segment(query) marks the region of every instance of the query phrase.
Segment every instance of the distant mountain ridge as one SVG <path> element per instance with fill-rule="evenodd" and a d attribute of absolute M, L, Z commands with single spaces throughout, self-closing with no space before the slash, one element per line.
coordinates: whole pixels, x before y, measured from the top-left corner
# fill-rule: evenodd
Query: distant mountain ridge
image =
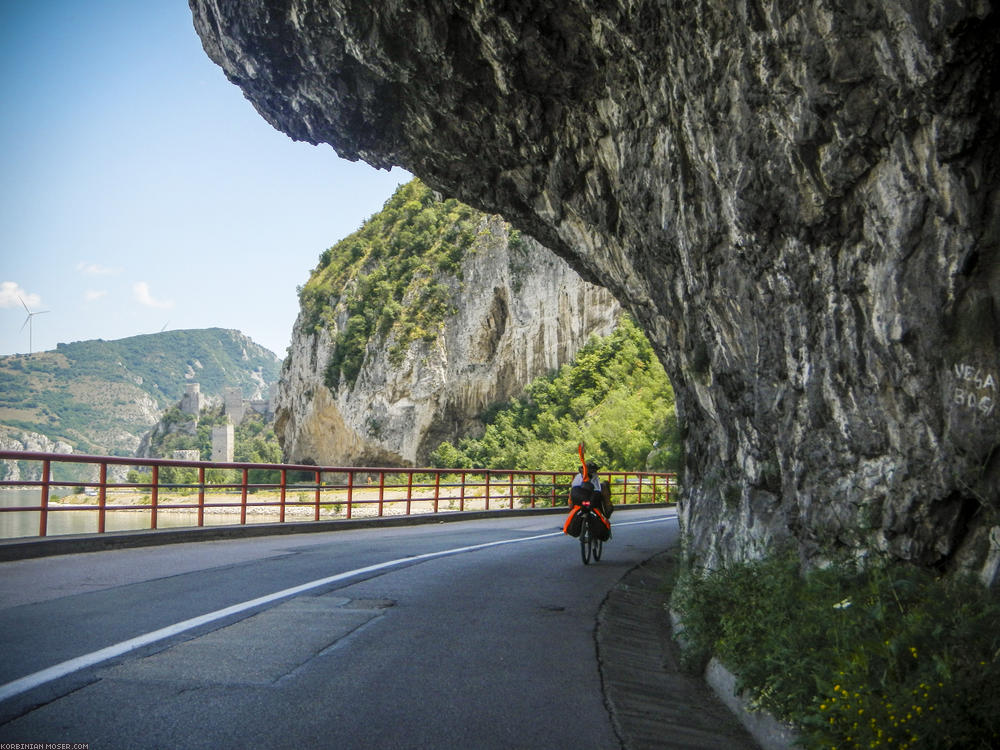
<path fill-rule="evenodd" d="M 201 393 L 210 399 L 221 400 L 225 387 L 239 387 L 246 398 L 264 398 L 279 376 L 280 361 L 275 354 L 234 329 L 213 328 L 170 331 L 107 341 L 101 339 L 58 345 L 55 351 L 0 357 L 0 439 L 5 446 L 20 441 L 19 433 L 36 433 L 54 442 L 70 444 L 76 452 L 132 456 L 142 436 L 157 422 L 163 410 L 179 402 L 189 383 L 199 383 Z"/>

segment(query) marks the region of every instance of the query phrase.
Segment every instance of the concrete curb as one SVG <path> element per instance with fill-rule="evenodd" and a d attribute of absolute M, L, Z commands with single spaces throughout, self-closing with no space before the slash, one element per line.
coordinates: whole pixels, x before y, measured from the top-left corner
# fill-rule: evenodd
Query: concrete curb
<path fill-rule="evenodd" d="M 798 735 L 794 727 L 781 721 L 765 710 L 753 707 L 750 700 L 737 691 L 737 678 L 716 658 L 712 656 L 706 666 L 703 675 L 705 682 L 720 701 L 727 707 L 763 750 L 792 750 L 797 747 Z M 683 624 L 678 614 L 670 608 L 669 615 L 672 637 L 682 650 L 685 640 Z"/>
<path fill-rule="evenodd" d="M 0 562 L 50 556 L 159 545 L 306 533 L 322 533 L 372 528 L 435 524 L 502 517 L 565 514 L 568 509 L 564 506 L 543 508 L 528 508 L 482 511 L 452 511 L 432 514 L 318 521 L 297 521 L 277 523 L 176 528 L 157 530 L 109 532 L 102 534 L 67 535 L 4 540 L 0 542 Z M 668 507 L 666 503 L 618 506 L 626 510 L 659 507 Z"/>
<path fill-rule="evenodd" d="M 766 711 L 751 709 L 748 700 L 736 691 L 736 677 L 723 664 L 713 657 L 705 668 L 705 680 L 717 696 L 734 714 L 755 739 L 763 750 L 791 750 L 796 747 L 797 734 L 792 727 L 782 723 Z"/>

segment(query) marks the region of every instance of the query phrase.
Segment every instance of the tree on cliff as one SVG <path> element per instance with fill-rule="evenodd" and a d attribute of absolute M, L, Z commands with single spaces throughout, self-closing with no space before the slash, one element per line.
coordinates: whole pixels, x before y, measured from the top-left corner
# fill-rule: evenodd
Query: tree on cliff
<path fill-rule="evenodd" d="M 574 361 L 551 376 L 535 379 L 523 397 L 494 408 L 483 420 L 488 424 L 482 437 L 460 439 L 457 446 L 445 441 L 431 454 L 433 465 L 448 468 L 504 468 L 570 470 L 577 466 L 576 447 L 582 440 L 589 454 L 608 469 L 677 471 L 679 464 L 680 444 L 671 385 L 647 338 L 629 317 L 624 317 L 618 328 L 608 337 L 594 337 L 578 354 Z"/>
<path fill-rule="evenodd" d="M 325 251 L 307 283 L 299 289 L 303 330 L 317 331 L 324 327 L 337 330 L 333 354 L 326 370 L 326 384 L 333 390 L 342 382 L 353 383 L 361 370 L 366 346 L 373 336 L 385 336 L 391 331 L 395 333 L 392 355 L 401 356 L 410 342 L 420 339 L 434 341 L 448 311 L 449 288 L 438 281 L 438 274 L 459 275 L 459 263 L 472 245 L 480 213 L 453 199 L 439 201 L 421 181 L 415 179 L 401 186 L 383 207 L 356 232 Z M 335 321 L 339 313 L 346 317 L 346 324 L 339 328 Z"/>

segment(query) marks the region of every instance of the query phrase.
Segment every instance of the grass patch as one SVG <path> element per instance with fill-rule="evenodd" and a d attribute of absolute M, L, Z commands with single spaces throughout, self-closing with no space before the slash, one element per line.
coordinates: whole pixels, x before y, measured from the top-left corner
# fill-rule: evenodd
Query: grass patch
<path fill-rule="evenodd" d="M 838 566 L 801 575 L 795 558 L 778 557 L 701 574 L 683 572 L 676 581 L 671 604 L 683 620 L 685 645 L 682 664 L 700 670 L 714 654 L 738 677 L 738 685 L 757 705 L 800 728 L 804 746 L 812 748 L 991 748 L 1000 746 L 1000 599 L 969 577 L 938 578 L 929 572 L 901 565 L 880 565 L 865 570 Z"/>

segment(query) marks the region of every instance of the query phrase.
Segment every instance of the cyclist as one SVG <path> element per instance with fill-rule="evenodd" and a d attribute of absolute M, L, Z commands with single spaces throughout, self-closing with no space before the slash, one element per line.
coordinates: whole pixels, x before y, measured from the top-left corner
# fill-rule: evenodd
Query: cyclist
<path fill-rule="evenodd" d="M 613 507 L 610 498 L 610 484 L 601 482 L 598 473 L 601 468 L 597 462 L 591 460 L 586 462 L 571 482 L 571 505 L 579 504 L 573 500 L 572 488 L 582 486 L 600 494 L 601 501 L 601 509 L 605 517 L 609 518 L 613 511 Z"/>
<path fill-rule="evenodd" d="M 608 518 L 611 509 L 610 496 L 610 485 L 601 482 L 597 473 L 601 467 L 594 461 L 587 461 L 581 465 L 581 471 L 575 476 L 570 488 L 569 499 L 571 510 L 563 525 L 563 532 L 575 537 L 579 535 L 580 526 L 578 512 L 582 503 L 590 500 L 592 507 L 607 531 L 607 536 L 601 536 L 606 540 L 610 534 L 610 522 Z"/>

